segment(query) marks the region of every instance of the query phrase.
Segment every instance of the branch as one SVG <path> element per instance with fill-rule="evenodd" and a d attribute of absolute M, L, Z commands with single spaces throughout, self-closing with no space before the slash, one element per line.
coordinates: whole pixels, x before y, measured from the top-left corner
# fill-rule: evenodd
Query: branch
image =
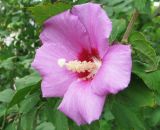
<path fill-rule="evenodd" d="M 125 32 L 121 41 L 123 43 L 128 43 L 128 38 L 131 32 L 135 22 L 139 14 L 137 10 L 133 10 L 135 11 L 133 13 L 130 21 Z"/>

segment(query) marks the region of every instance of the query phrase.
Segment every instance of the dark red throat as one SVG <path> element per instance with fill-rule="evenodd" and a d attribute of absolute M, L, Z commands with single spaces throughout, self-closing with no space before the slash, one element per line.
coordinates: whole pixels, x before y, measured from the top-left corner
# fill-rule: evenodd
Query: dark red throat
<path fill-rule="evenodd" d="M 100 58 L 98 52 L 98 50 L 94 48 L 92 48 L 91 51 L 85 49 L 81 49 L 83 50 L 78 54 L 78 60 L 81 61 L 85 61 L 89 62 L 89 61 L 93 62 L 93 58 L 101 59 Z M 85 72 L 77 73 L 78 77 L 81 78 L 87 77 L 90 73 L 91 72 L 86 71 Z M 92 79 L 87 79 L 90 80 Z"/>

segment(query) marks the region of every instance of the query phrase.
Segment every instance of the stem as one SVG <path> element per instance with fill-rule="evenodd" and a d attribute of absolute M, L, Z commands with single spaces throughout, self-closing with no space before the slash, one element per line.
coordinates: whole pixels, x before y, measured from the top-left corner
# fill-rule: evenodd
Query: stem
<path fill-rule="evenodd" d="M 128 43 L 128 38 L 131 32 L 135 22 L 139 14 L 137 10 L 136 11 L 135 9 L 133 13 L 130 21 L 125 32 L 121 41 L 121 42 L 125 43 Z"/>

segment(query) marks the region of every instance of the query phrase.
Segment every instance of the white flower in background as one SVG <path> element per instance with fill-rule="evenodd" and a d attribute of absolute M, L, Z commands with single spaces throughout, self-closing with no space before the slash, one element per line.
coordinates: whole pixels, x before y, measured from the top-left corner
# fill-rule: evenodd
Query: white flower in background
<path fill-rule="evenodd" d="M 160 6 L 160 2 L 154 2 L 154 6 L 156 7 Z"/>
<path fill-rule="evenodd" d="M 5 45 L 10 46 L 16 37 L 20 34 L 20 30 L 16 31 L 18 32 L 14 32 L 10 33 L 10 35 L 5 37 L 4 40 L 4 44 L 7 44 Z"/>
<path fill-rule="evenodd" d="M 73 0 L 73 2 L 79 1 L 77 0 Z"/>
<path fill-rule="evenodd" d="M 13 37 L 8 36 L 4 39 L 4 43 L 8 46 L 10 46 L 14 39 Z"/>
<path fill-rule="evenodd" d="M 33 20 L 31 19 L 29 19 L 29 23 L 33 26 L 35 24 Z"/>

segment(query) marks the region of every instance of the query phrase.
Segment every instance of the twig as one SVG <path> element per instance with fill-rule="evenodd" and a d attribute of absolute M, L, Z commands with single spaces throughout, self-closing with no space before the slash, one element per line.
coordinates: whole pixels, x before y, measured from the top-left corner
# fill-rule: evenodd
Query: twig
<path fill-rule="evenodd" d="M 128 38 L 131 32 L 135 22 L 139 14 L 137 10 L 136 11 L 135 9 L 133 13 L 130 21 L 125 32 L 121 41 L 123 43 L 127 43 L 128 42 Z"/>

